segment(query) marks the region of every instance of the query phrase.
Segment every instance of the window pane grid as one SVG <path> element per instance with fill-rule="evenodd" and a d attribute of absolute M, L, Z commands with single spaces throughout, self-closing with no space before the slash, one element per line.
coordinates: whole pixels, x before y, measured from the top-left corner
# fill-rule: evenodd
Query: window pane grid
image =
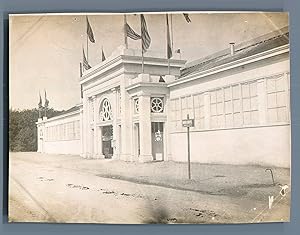
<path fill-rule="evenodd" d="M 288 108 L 287 110 L 288 102 L 288 92 L 287 90 L 289 85 L 287 84 L 288 82 L 284 75 L 280 75 L 282 76 L 279 76 L 267 78 L 267 114 L 268 122 L 273 123 L 280 122 L 284 122 L 288 121 Z"/>
<path fill-rule="evenodd" d="M 47 132 L 45 137 L 47 141 L 52 141 L 69 140 L 73 140 L 80 139 L 80 121 L 78 120 L 76 121 L 70 122 L 47 127 L 46 130 Z"/>

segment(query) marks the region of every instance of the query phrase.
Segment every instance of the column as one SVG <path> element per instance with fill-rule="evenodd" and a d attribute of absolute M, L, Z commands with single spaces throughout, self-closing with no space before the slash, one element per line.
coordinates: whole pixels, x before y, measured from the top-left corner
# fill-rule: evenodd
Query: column
<path fill-rule="evenodd" d="M 267 99 L 266 90 L 266 79 L 264 78 L 257 80 L 257 100 L 258 106 L 259 120 L 259 124 L 261 125 L 265 125 L 267 122 L 267 106 L 266 97 Z"/>
<path fill-rule="evenodd" d="M 83 107 L 80 107 L 80 146 L 81 144 L 80 149 L 80 156 L 83 157 L 84 155 L 84 148 L 83 133 Z"/>
<path fill-rule="evenodd" d="M 42 137 L 41 141 L 42 143 L 41 147 L 42 145 L 41 149 L 42 154 L 43 153 L 47 152 L 45 150 L 45 139 L 46 127 L 47 117 L 44 116 L 43 118 L 43 122 L 41 128 L 42 132 L 41 139 Z"/>
<path fill-rule="evenodd" d="M 112 98 L 111 102 L 113 117 L 113 141 L 113 157 L 111 158 L 116 159 L 118 159 L 118 154 L 119 156 L 117 145 L 118 134 L 117 119 L 117 111 L 118 113 L 117 104 L 117 92 L 116 88 L 114 88 L 110 91 L 112 91 Z"/>
<path fill-rule="evenodd" d="M 131 157 L 131 138 L 132 128 L 131 113 L 130 106 L 129 101 L 130 103 L 130 98 L 126 90 L 126 78 L 125 76 L 121 78 L 120 90 L 121 98 L 121 146 L 121 150 L 120 159 L 125 161 L 129 161 Z"/>
<path fill-rule="evenodd" d="M 165 110 L 167 114 L 167 120 L 164 124 L 164 134 L 163 138 L 164 144 L 164 161 L 167 161 L 172 160 L 171 142 L 171 134 L 169 133 L 171 129 L 171 109 L 171 105 L 170 96 L 168 95 L 166 95 L 165 106 Z"/>
<path fill-rule="evenodd" d="M 94 133 L 93 140 L 93 157 L 96 158 L 98 157 L 98 153 L 97 149 L 98 151 L 97 144 L 97 129 L 96 125 L 97 121 L 96 119 L 97 117 L 96 113 L 97 115 L 96 106 L 97 108 L 96 96 L 94 96 L 92 97 L 93 109 L 93 129 L 94 127 L 93 135 Z"/>
<path fill-rule="evenodd" d="M 87 134 L 87 158 L 91 158 L 92 157 L 93 149 L 93 133 L 91 129 L 91 119 L 92 121 L 91 112 L 92 105 L 91 102 L 91 97 L 88 97 L 87 102 Z"/>
<path fill-rule="evenodd" d="M 204 95 L 204 129 L 210 129 L 210 94 L 209 92 L 205 92 Z"/>
<path fill-rule="evenodd" d="M 83 143 L 83 157 L 86 158 L 87 158 L 88 154 L 88 143 L 87 145 L 88 139 L 87 141 L 88 135 L 88 100 L 85 94 L 83 96 L 83 116 L 82 114 L 83 119 L 83 123 L 82 127 L 83 127 L 82 133 Z"/>
<path fill-rule="evenodd" d="M 42 118 L 38 118 L 37 127 L 37 152 L 41 153 L 42 151 L 42 141 L 40 137 L 40 131 L 42 128 L 42 123 L 41 125 L 42 121 Z"/>
<path fill-rule="evenodd" d="M 97 158 L 105 159 L 104 158 L 102 146 L 102 127 L 97 127 Z"/>
<path fill-rule="evenodd" d="M 150 100 L 150 95 L 143 95 L 139 97 L 139 118 L 140 138 L 140 152 L 139 161 L 142 162 L 152 161 L 153 159 L 152 152 L 152 148 L 151 127 L 151 121 Z"/>

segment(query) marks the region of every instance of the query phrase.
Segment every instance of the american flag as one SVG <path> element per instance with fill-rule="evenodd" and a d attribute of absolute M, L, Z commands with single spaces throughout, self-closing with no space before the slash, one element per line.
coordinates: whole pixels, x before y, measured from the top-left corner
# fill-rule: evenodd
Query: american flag
<path fill-rule="evenodd" d="M 84 48 L 83 49 L 83 66 L 85 70 L 87 70 L 91 68 L 91 66 L 89 64 L 85 55 Z"/>
<path fill-rule="evenodd" d="M 127 22 L 125 26 L 126 28 L 126 33 L 127 37 L 129 37 L 134 40 L 138 40 L 141 39 L 141 36 L 136 33 L 129 25 Z"/>
<path fill-rule="evenodd" d="M 149 48 L 151 41 L 151 39 L 149 34 L 147 28 L 146 22 L 143 14 L 141 14 L 141 34 L 142 44 L 142 48 L 143 52 L 147 52 L 145 51 Z"/>
<path fill-rule="evenodd" d="M 95 43 L 95 40 L 93 32 L 89 22 L 88 17 L 86 17 L 87 23 L 87 33 L 89 40 L 93 43 Z"/>

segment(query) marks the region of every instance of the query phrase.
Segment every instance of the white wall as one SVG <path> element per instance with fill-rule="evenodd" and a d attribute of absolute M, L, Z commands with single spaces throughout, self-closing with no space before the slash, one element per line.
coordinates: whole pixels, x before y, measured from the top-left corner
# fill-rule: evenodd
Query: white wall
<path fill-rule="evenodd" d="M 258 127 L 235 129 L 217 130 L 213 130 L 198 132 L 190 132 L 191 148 L 191 162 L 212 163 L 239 164 L 252 164 L 267 165 L 283 167 L 290 167 L 290 125 L 285 125 L 281 126 Z M 187 161 L 187 134 L 185 132 L 171 134 L 171 142 L 172 160 L 177 161 Z"/>
<path fill-rule="evenodd" d="M 205 163 L 247 164 L 251 164 L 270 165 L 284 167 L 290 167 L 290 123 L 280 123 L 281 125 L 273 125 L 273 123 L 266 123 L 262 121 L 262 125 L 258 126 L 239 128 L 217 129 L 216 130 L 210 129 L 210 126 L 206 126 L 206 130 L 200 131 L 191 131 L 191 161 Z M 196 79 L 170 88 L 170 98 L 172 99 L 184 96 L 207 91 L 218 88 L 224 87 L 228 85 L 270 76 L 276 74 L 289 72 L 289 54 L 285 53 L 277 56 L 229 70 L 213 75 Z M 171 144 L 171 159 L 175 161 L 187 161 L 187 139 L 186 132 L 176 131 L 170 134 Z M 259 95 L 266 99 L 265 93 Z M 267 110 L 264 106 L 262 110 Z M 209 114 L 204 116 L 209 118 Z"/>
<path fill-rule="evenodd" d="M 75 112 L 68 114 L 55 117 L 51 118 L 43 122 L 44 130 L 44 134 L 43 143 L 43 152 L 45 153 L 58 154 L 75 154 L 79 155 L 81 152 L 81 140 L 79 139 L 65 140 L 48 140 L 47 137 L 47 127 L 57 126 L 57 125 L 80 120 L 80 115 L 79 111 L 75 111 Z"/>
<path fill-rule="evenodd" d="M 45 153 L 58 154 L 70 154 L 79 155 L 80 153 L 80 144 L 81 144 L 80 140 L 66 140 L 62 141 L 46 141 L 44 144 L 44 151 Z"/>

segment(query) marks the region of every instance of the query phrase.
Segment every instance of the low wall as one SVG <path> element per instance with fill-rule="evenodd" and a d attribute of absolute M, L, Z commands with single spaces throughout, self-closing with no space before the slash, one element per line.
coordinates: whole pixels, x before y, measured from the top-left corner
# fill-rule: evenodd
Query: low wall
<path fill-rule="evenodd" d="M 290 125 L 273 126 L 233 129 L 215 130 L 192 132 L 190 133 L 191 147 L 191 162 L 233 164 L 256 164 L 269 166 L 290 167 L 290 158 L 291 154 L 290 147 Z M 171 134 L 171 144 L 172 160 L 177 161 L 187 161 L 187 134 L 185 132 Z"/>
<path fill-rule="evenodd" d="M 65 141 L 45 141 L 44 144 L 44 151 L 45 153 L 58 154 L 70 154 L 79 155 L 81 150 L 80 149 L 80 140 L 67 140 Z"/>

